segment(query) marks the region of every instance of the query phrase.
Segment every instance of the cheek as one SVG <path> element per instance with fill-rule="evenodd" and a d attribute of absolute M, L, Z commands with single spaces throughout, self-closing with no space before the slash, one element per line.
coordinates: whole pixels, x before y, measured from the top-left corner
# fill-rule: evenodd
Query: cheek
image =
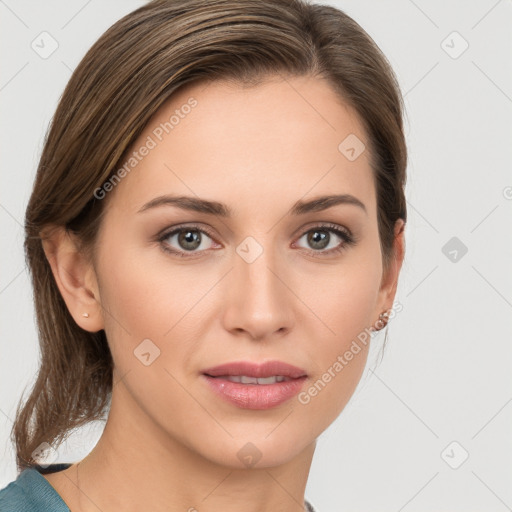
<path fill-rule="evenodd" d="M 180 308 L 181 291 L 180 272 L 170 273 L 168 268 L 162 266 L 161 258 L 157 261 L 150 257 L 154 251 L 145 250 L 127 245 L 123 246 L 121 240 L 119 244 L 111 243 L 103 249 L 98 270 L 101 277 L 101 298 L 103 306 L 110 312 L 105 317 L 106 324 L 109 328 L 117 331 L 121 324 L 129 332 L 136 336 L 160 338 L 172 325 L 175 316 L 173 311 Z"/>
<path fill-rule="evenodd" d="M 380 254 L 372 249 L 350 253 L 340 264 L 326 269 L 315 270 L 314 274 L 305 276 L 305 272 L 299 272 L 296 284 L 298 294 L 314 315 L 317 329 L 316 338 L 320 337 L 325 340 L 326 354 L 332 355 L 333 351 L 343 350 L 345 344 L 374 323 L 374 316 L 379 294 L 381 275 L 381 263 L 378 258 Z"/>
<path fill-rule="evenodd" d="M 374 315 L 380 282 L 380 265 L 377 259 L 370 260 L 362 258 L 357 264 L 347 265 L 328 280 L 328 286 L 319 286 L 323 281 L 316 281 L 316 287 L 303 288 L 303 296 L 308 296 L 308 304 L 322 322 L 316 320 L 311 331 L 317 333 L 310 335 L 317 340 L 307 348 L 315 370 L 309 384 L 298 398 L 298 407 L 302 407 L 314 416 L 322 418 L 322 425 L 314 425 L 320 430 L 311 434 L 316 434 L 331 423 L 341 412 L 349 400 L 358 384 L 366 364 L 371 338 L 369 329 L 375 320 Z"/>
<path fill-rule="evenodd" d="M 188 361 L 200 342 L 201 317 L 204 313 L 205 296 L 216 281 L 215 276 L 199 279 L 197 266 L 191 265 L 179 265 L 169 262 L 166 255 L 155 249 L 132 247 L 128 244 L 123 247 L 120 242 L 103 247 L 99 268 L 101 299 L 104 311 L 105 329 L 115 363 L 123 373 L 129 370 L 140 367 L 142 361 L 136 357 L 149 351 L 151 360 L 156 353 L 157 358 L 150 368 L 163 366 L 173 373 L 187 371 L 184 361 Z M 170 378 L 166 372 L 154 379 L 155 385 Z M 179 343 L 172 342 L 179 339 Z"/>
<path fill-rule="evenodd" d="M 149 344 L 151 356 L 155 357 L 162 348 L 162 335 L 164 328 L 153 314 L 155 307 L 165 301 L 164 297 L 159 296 L 159 290 L 153 284 L 154 275 L 147 271 L 148 267 L 142 259 L 143 255 L 129 246 L 122 237 L 112 234 L 103 238 L 97 260 L 100 296 L 106 334 L 115 364 L 121 375 L 144 366 L 137 356 L 137 347 L 143 347 L 144 340 L 150 340 L 154 345 Z M 172 305 L 166 304 L 169 309 Z"/>
<path fill-rule="evenodd" d="M 105 245 L 98 272 L 101 277 L 101 296 L 105 322 L 105 329 L 117 372 L 117 380 L 122 378 L 123 386 L 118 389 L 118 401 L 126 404 L 137 403 L 131 410 L 135 415 L 139 408 L 166 430 L 172 432 L 179 438 L 182 432 L 193 431 L 195 425 L 204 420 L 204 411 L 182 387 L 184 364 L 195 347 L 195 340 L 182 331 L 187 324 L 188 317 L 182 318 L 199 298 L 200 290 L 193 289 L 185 293 L 188 278 L 182 268 L 175 272 L 165 272 L 165 258 L 161 258 L 158 265 L 148 257 L 150 251 L 112 245 L 110 251 Z M 175 415 L 176 410 L 188 411 L 186 415 Z M 173 343 L 173 338 L 184 342 Z"/>

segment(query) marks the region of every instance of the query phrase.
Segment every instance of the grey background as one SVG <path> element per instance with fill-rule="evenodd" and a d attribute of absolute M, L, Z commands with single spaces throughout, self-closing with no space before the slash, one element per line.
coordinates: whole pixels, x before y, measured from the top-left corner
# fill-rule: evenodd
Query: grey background
<path fill-rule="evenodd" d="M 512 342 L 512 175 L 510 167 L 512 148 L 512 1 L 395 1 L 344 0 L 325 2 L 340 8 L 361 24 L 386 54 L 398 76 L 407 107 L 406 132 L 409 146 L 407 252 L 397 297 L 404 309 L 390 322 L 386 354 L 379 366 L 371 353 L 366 372 L 349 404 L 332 426 L 319 438 L 306 495 L 320 512 L 347 510 L 415 512 L 438 510 L 500 512 L 512 508 L 512 387 L 511 382 Z M 145 3 L 141 1 L 58 0 L 46 1 L 0 0 L 1 73 L 0 77 L 2 184 L 0 191 L 2 262 L 0 277 L 1 354 L 0 361 L 0 489 L 16 477 L 13 449 L 8 439 L 16 404 L 33 380 L 39 362 L 30 284 L 22 253 L 24 212 L 48 124 L 70 74 L 86 51 L 107 28 L 125 14 Z M 58 462 L 71 462 L 83 457 L 92 449 L 101 432 L 102 424 L 93 424 L 73 435 L 59 451 Z M 31 43 L 45 30 L 59 43 L 56 51 L 44 60 L 31 47 Z M 449 466 L 459 464 L 466 451 L 469 457 L 457 470 Z M 375 337 L 375 348 L 382 346 L 383 333 Z"/>

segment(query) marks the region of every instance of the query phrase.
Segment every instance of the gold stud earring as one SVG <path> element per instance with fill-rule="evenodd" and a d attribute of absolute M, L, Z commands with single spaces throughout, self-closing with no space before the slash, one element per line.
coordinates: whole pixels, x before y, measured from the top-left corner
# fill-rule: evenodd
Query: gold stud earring
<path fill-rule="evenodd" d="M 89 318 L 89 313 L 85 312 L 81 314 L 83 315 L 82 316 L 85 318 Z"/>
<path fill-rule="evenodd" d="M 386 311 L 380 314 L 379 317 L 382 321 L 383 320 L 387 322 L 390 316 L 389 310 L 386 310 Z"/>
<path fill-rule="evenodd" d="M 379 315 L 379 320 L 383 325 L 383 326 L 380 330 L 385 327 L 387 326 L 389 320 L 390 314 L 390 310 L 386 310 Z"/>

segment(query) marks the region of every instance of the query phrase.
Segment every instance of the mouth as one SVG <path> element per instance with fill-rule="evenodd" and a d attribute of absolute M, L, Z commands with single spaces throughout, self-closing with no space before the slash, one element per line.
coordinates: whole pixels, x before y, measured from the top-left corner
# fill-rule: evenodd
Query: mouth
<path fill-rule="evenodd" d="M 265 377 L 256 377 L 241 375 L 232 375 L 214 376 L 206 374 L 209 377 L 228 380 L 228 381 L 238 383 L 256 385 L 265 385 L 274 384 L 280 382 L 288 381 L 293 380 L 289 377 L 283 376 L 282 375 Z"/>
<path fill-rule="evenodd" d="M 237 407 L 245 409 L 261 410 L 275 407 L 287 401 L 297 394 L 303 386 L 307 376 L 305 370 L 280 361 L 270 361 L 260 364 L 247 361 L 242 361 L 225 364 L 204 370 L 201 377 L 208 383 L 210 389 L 218 396 Z"/>

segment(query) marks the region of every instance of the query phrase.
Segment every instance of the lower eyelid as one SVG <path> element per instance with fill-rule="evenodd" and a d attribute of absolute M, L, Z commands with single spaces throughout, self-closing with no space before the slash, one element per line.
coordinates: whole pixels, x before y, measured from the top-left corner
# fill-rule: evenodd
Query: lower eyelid
<path fill-rule="evenodd" d="M 213 243 L 217 244 L 213 236 L 211 235 L 202 228 L 201 229 L 194 227 L 184 227 L 182 228 L 174 229 L 158 237 L 158 241 L 164 246 L 167 247 L 170 245 L 165 243 L 165 241 L 181 232 L 187 231 L 197 231 L 211 239 Z M 173 249 L 168 249 L 168 252 L 178 253 L 193 254 L 198 254 L 206 250 L 188 252 L 183 250 Z"/>
<path fill-rule="evenodd" d="M 326 231 L 330 233 L 333 233 L 342 240 L 342 243 L 336 247 L 328 250 L 317 250 L 298 247 L 304 250 L 321 255 L 322 254 L 328 254 L 343 250 L 349 246 L 355 244 L 356 240 L 354 236 L 340 227 L 326 226 L 318 225 L 320 226 L 314 226 L 304 231 L 297 239 L 297 241 L 312 231 L 317 230 Z M 171 253 L 180 257 L 194 257 L 194 255 L 199 255 L 210 250 L 211 249 L 204 249 L 200 251 L 187 251 L 178 249 L 170 248 L 169 244 L 165 244 L 165 240 L 183 231 L 190 230 L 199 232 L 211 239 L 213 243 L 219 245 L 215 238 L 203 228 L 201 228 L 194 226 L 184 226 L 172 230 L 158 237 L 158 240 L 163 248 L 167 253 Z"/>
<path fill-rule="evenodd" d="M 350 246 L 355 244 L 355 238 L 351 235 L 343 230 L 339 229 L 319 227 L 313 227 L 315 228 L 309 229 L 296 239 L 299 240 L 305 236 L 309 233 L 316 230 L 321 231 L 326 231 L 333 234 L 341 240 L 341 241 L 337 246 L 330 249 L 324 250 L 317 250 L 305 248 L 300 247 L 313 254 L 324 255 L 333 254 L 344 250 Z"/>

